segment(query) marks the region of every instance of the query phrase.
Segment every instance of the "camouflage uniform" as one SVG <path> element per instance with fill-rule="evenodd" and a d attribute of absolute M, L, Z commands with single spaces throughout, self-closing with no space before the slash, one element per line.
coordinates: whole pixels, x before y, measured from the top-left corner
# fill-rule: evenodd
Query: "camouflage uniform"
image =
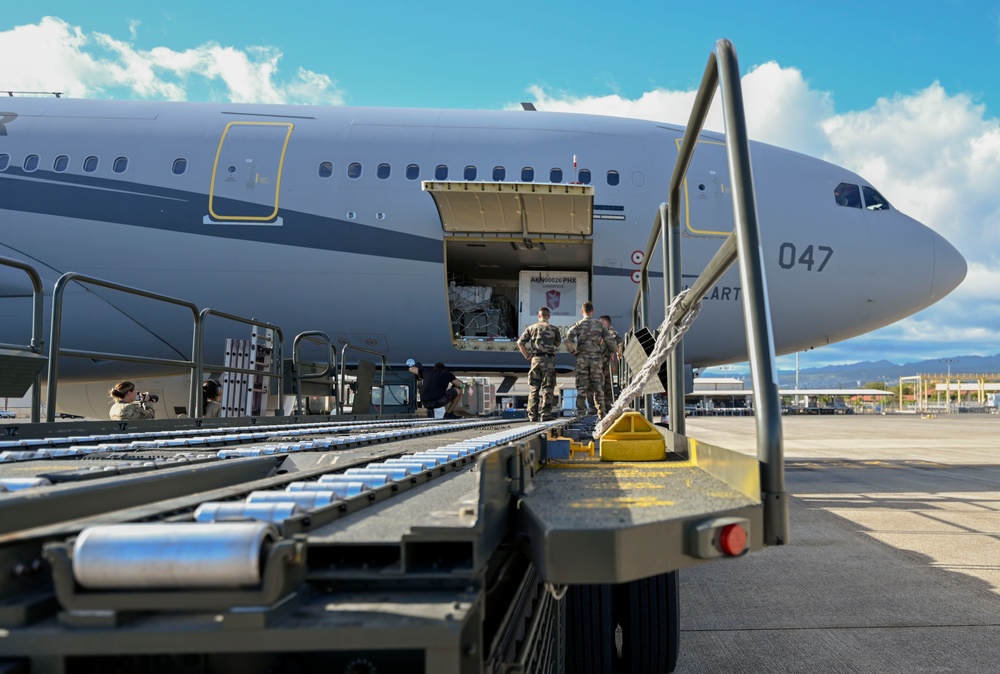
<path fill-rule="evenodd" d="M 604 382 L 603 387 L 606 411 L 613 405 L 614 401 L 613 382 L 611 369 L 612 355 L 620 353 L 620 349 L 623 342 L 619 334 L 613 327 L 607 327 L 608 331 L 611 337 L 611 340 L 605 342 L 602 352 L 602 370 Z M 594 405 L 592 396 L 588 396 L 588 401 L 592 406 Z"/>
<path fill-rule="evenodd" d="M 527 412 L 529 421 L 537 421 L 552 418 L 552 407 L 556 377 L 554 355 L 561 341 L 560 330 L 545 320 L 541 320 L 527 327 L 518 340 L 518 344 L 524 346 L 530 354 L 529 389 Z"/>
<path fill-rule="evenodd" d="M 115 402 L 111 407 L 109 414 L 111 420 L 124 420 L 153 419 L 155 415 L 155 411 L 151 408 L 147 408 L 143 403 L 137 402 L 128 403 L 120 402 Z"/>
<path fill-rule="evenodd" d="M 576 378 L 577 392 L 576 407 L 579 414 L 586 414 L 588 398 L 592 397 L 598 415 L 603 416 L 607 411 L 604 401 L 604 384 L 602 351 L 605 343 L 611 341 L 611 335 L 602 322 L 592 317 L 585 317 L 578 321 L 567 331 L 566 344 L 576 344 Z"/>

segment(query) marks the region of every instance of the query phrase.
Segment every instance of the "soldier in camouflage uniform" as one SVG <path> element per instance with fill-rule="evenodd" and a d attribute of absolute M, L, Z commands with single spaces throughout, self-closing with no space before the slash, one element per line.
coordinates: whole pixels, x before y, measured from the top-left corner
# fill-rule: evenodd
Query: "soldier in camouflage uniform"
<path fill-rule="evenodd" d="M 530 361 L 528 406 L 527 411 L 529 421 L 549 420 L 553 419 L 552 408 L 556 375 L 555 371 L 554 356 L 561 341 L 561 335 L 558 327 L 549 324 L 550 312 L 548 308 L 543 307 L 537 311 L 538 322 L 527 327 L 518 340 L 517 345 L 523 356 Z"/>
<path fill-rule="evenodd" d="M 605 325 L 611 337 L 609 341 L 605 343 L 605 348 L 602 354 L 603 361 L 604 391 L 604 401 L 607 408 L 610 409 L 614 402 L 614 397 L 612 375 L 612 362 L 620 359 L 622 345 L 623 341 L 612 325 L 611 317 L 608 315 L 602 315 L 599 320 Z"/>
<path fill-rule="evenodd" d="M 587 409 L 587 399 L 592 396 L 598 416 L 604 416 L 607 411 L 604 400 L 604 385 L 602 352 L 605 344 L 612 339 L 607 327 L 601 322 L 593 317 L 593 303 L 587 300 L 580 309 L 584 317 L 569 328 L 565 340 L 568 350 L 576 356 L 576 375 L 577 393 L 576 406 L 578 414 L 585 414 Z"/>

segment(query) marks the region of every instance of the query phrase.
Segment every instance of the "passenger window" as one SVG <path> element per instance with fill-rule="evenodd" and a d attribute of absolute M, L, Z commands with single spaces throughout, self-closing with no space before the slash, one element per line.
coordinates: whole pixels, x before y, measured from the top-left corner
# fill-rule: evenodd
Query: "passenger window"
<path fill-rule="evenodd" d="M 561 183 L 563 179 L 563 172 L 561 168 L 553 168 L 550 170 L 550 174 L 549 178 L 551 183 Z"/>
<path fill-rule="evenodd" d="M 351 179 L 357 179 L 361 177 L 362 173 L 362 164 L 357 162 L 352 162 L 348 167 L 347 175 Z"/>
<path fill-rule="evenodd" d="M 4 153 L 0 155 L 0 171 L 5 171 L 8 167 L 10 158 L 9 154 Z"/>
<path fill-rule="evenodd" d="M 862 187 L 864 199 L 866 209 L 871 210 L 889 210 L 891 207 L 888 201 L 876 190 L 868 186 L 864 186 Z"/>
<path fill-rule="evenodd" d="M 616 171 L 610 169 L 607 173 L 607 184 L 610 186 L 615 186 L 619 185 L 620 181 L 620 174 Z"/>
<path fill-rule="evenodd" d="M 183 158 L 178 158 L 173 161 L 172 167 L 172 173 L 176 175 L 181 175 L 186 172 L 187 164 L 187 160 Z"/>
<path fill-rule="evenodd" d="M 533 182 L 534 178 L 534 169 L 531 167 L 524 167 L 521 171 L 521 182 Z"/>
<path fill-rule="evenodd" d="M 840 183 L 834 191 L 835 201 L 838 206 L 860 209 L 862 207 L 859 187 L 856 184 Z"/>
<path fill-rule="evenodd" d="M 128 163 L 128 159 L 125 157 L 119 157 L 114 160 L 113 167 L 113 172 L 117 174 L 124 173 L 127 169 Z"/>
<path fill-rule="evenodd" d="M 420 171 L 419 165 L 415 164 L 409 164 L 406 169 L 406 178 L 409 180 L 418 180 Z"/>
<path fill-rule="evenodd" d="M 379 179 L 384 180 L 389 178 L 391 173 L 391 166 L 387 163 L 382 163 L 378 165 L 376 174 Z"/>
<path fill-rule="evenodd" d="M 54 160 L 53 165 L 53 170 L 56 172 L 64 172 L 67 170 L 69 163 L 69 157 L 65 155 L 60 155 Z"/>
<path fill-rule="evenodd" d="M 502 166 L 497 166 L 493 168 L 492 175 L 492 180 L 499 182 L 505 180 L 506 174 L 505 168 Z"/>
<path fill-rule="evenodd" d="M 32 172 L 37 170 L 39 162 L 39 156 L 35 154 L 27 156 L 24 161 L 23 167 L 26 172 Z"/>
<path fill-rule="evenodd" d="M 448 176 L 448 169 L 447 165 L 438 165 L 435 169 L 435 180 L 442 181 L 447 180 Z"/>
<path fill-rule="evenodd" d="M 477 177 L 478 172 L 476 166 L 469 165 L 465 167 L 464 172 L 464 180 L 469 181 L 475 181 Z"/>
<path fill-rule="evenodd" d="M 578 179 L 579 183 L 586 185 L 591 184 L 592 178 L 591 171 L 588 169 L 581 169 L 578 174 Z"/>
<path fill-rule="evenodd" d="M 88 156 L 83 163 L 83 170 L 88 173 L 92 173 L 96 171 L 98 167 L 99 163 L 98 157 L 94 156 Z"/>
<path fill-rule="evenodd" d="M 319 166 L 318 173 L 319 177 L 324 178 L 330 178 L 333 174 L 333 166 L 332 162 L 322 162 Z"/>

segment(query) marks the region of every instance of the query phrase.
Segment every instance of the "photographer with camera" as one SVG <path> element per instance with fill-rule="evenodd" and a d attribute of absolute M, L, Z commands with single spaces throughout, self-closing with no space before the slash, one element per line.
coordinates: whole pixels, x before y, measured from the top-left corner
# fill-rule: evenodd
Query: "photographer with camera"
<path fill-rule="evenodd" d="M 129 381 L 121 381 L 109 393 L 114 401 L 109 414 L 111 420 L 151 419 L 155 418 L 155 411 L 147 405 L 158 401 L 158 396 L 145 392 L 137 393 L 134 384 Z"/>

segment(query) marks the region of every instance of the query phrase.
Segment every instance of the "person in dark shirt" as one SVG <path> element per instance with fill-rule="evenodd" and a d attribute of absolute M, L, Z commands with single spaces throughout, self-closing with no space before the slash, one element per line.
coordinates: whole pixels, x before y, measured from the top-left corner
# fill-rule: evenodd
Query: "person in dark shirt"
<path fill-rule="evenodd" d="M 460 402 L 460 393 L 463 385 L 461 381 L 447 369 L 443 363 L 438 362 L 431 368 L 416 363 L 408 368 L 410 372 L 422 379 L 421 390 L 421 405 L 428 410 L 428 416 L 433 418 L 435 409 L 445 407 L 444 418 L 457 418 L 453 411 Z"/>

